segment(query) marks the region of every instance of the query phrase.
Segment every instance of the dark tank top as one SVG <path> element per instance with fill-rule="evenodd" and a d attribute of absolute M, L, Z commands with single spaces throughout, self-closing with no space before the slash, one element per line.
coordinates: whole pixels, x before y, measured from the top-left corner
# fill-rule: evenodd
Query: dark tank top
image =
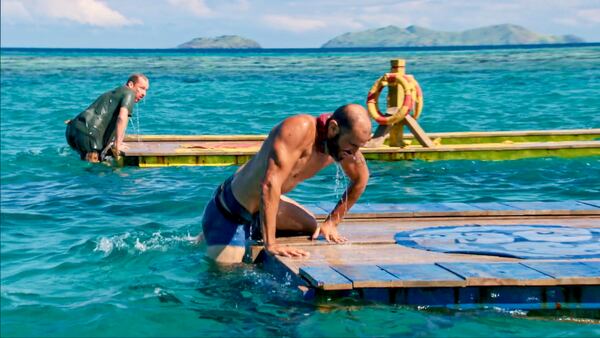
<path fill-rule="evenodd" d="M 125 86 L 121 86 L 103 94 L 99 97 L 86 109 L 77 116 L 74 120 L 85 124 L 88 133 L 96 144 L 98 149 L 100 149 L 107 145 L 111 138 L 114 136 L 118 114 L 121 107 L 127 108 L 131 117 L 133 107 L 135 100 L 135 92 L 131 89 Z"/>

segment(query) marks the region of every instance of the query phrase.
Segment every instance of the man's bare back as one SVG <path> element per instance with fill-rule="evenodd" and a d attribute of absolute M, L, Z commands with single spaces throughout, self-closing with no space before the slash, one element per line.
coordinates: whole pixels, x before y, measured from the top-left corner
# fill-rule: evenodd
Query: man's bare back
<path fill-rule="evenodd" d="M 340 107 L 328 120 L 314 118 L 309 115 L 298 115 L 287 118 L 273 129 L 257 154 L 217 191 L 214 201 L 215 208 L 209 202 L 203 218 L 203 228 L 208 246 L 208 256 L 220 262 L 235 262 L 240 260 L 243 255 L 242 241 L 239 229 L 235 230 L 236 222 L 240 225 L 258 223 L 258 230 L 262 232 L 265 248 L 272 254 L 286 256 L 307 256 L 308 252 L 290 247 L 277 245 L 275 236 L 277 230 L 291 230 L 312 234 L 315 239 L 320 233 L 328 241 L 339 243 L 346 240 L 338 234 L 336 227 L 347 211 L 356 201 L 365 189 L 369 175 L 365 160 L 359 150 L 370 138 L 371 126 L 368 114 L 361 105 L 348 105 Z M 313 176 L 335 161 L 339 163 L 351 182 L 345 194 L 324 222 L 319 225 L 313 215 L 297 203 L 282 195 L 292 190 L 299 183 Z M 233 235 L 222 236 L 214 234 L 219 228 L 226 229 L 220 232 Z M 223 217 L 215 216 L 213 210 L 219 210 Z M 235 214 L 243 214 L 242 219 L 236 218 Z"/>

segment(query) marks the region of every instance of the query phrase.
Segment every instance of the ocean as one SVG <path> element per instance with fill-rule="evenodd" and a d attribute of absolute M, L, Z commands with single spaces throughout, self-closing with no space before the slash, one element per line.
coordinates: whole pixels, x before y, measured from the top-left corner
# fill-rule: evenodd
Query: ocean
<path fill-rule="evenodd" d="M 584 45 L 565 48 L 553 47 L 438 49 L 278 50 L 229 51 L 8 49 L 0 50 L 1 126 L 1 302 L 1 336 L 287 336 L 408 336 L 423 337 L 600 336 L 599 314 L 595 312 L 596 323 L 560 313 L 539 316 L 529 312 L 498 309 L 454 310 L 377 304 L 351 299 L 335 299 L 318 302 L 304 300 L 288 281 L 277 279 L 257 266 L 245 264 L 219 269 L 204 258 L 204 249 L 191 241 L 199 233 L 202 211 L 216 186 L 237 169 L 233 167 L 116 168 L 85 163 L 66 145 L 64 120 L 74 117 L 102 93 L 124 83 L 130 73 L 143 72 L 151 79 L 147 97 L 135 107 L 127 132 L 131 134 L 265 134 L 283 118 L 300 113 L 317 115 L 351 102 L 364 104 L 367 92 L 377 78 L 390 69 L 390 59 L 405 58 L 407 73 L 415 76 L 424 91 L 425 105 L 419 123 L 431 132 L 600 128 L 600 45 Z M 368 162 L 372 177 L 360 203 L 395 203 L 600 200 L 600 162 L 597 157 L 568 159 L 543 158 L 508 161 Z M 334 202 L 343 187 L 336 183 L 337 169 L 332 165 L 288 195 L 302 203 Z"/>

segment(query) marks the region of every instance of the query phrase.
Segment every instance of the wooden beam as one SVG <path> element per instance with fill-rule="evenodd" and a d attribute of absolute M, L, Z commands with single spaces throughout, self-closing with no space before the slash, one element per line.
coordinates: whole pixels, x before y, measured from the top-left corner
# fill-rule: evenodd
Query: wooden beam
<path fill-rule="evenodd" d="M 410 129 L 413 135 L 422 146 L 426 148 L 434 148 L 435 146 L 433 142 L 427 135 L 425 132 L 414 118 L 408 114 L 407 114 L 404 119 L 403 123 Z"/>

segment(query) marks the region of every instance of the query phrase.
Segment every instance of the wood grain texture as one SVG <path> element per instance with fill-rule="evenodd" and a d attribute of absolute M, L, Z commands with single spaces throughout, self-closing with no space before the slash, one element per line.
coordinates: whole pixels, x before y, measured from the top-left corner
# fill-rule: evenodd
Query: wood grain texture
<path fill-rule="evenodd" d="M 467 286 L 533 286 L 556 285 L 556 280 L 549 276 L 529 267 L 516 263 L 477 263 L 461 262 L 457 263 L 447 262 L 439 262 L 436 264 L 466 279 Z"/>

